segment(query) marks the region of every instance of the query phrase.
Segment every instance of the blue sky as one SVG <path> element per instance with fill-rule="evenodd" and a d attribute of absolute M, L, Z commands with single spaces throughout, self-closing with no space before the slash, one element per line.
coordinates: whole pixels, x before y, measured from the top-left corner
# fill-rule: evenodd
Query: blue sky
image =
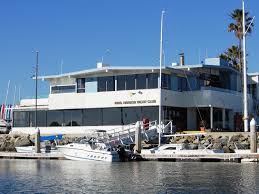
<path fill-rule="evenodd" d="M 217 56 L 232 44 L 237 44 L 234 34 L 227 32 L 227 26 L 231 21 L 229 15 L 231 11 L 237 8 L 241 8 L 241 0 L 216 0 L 212 1 L 204 0 L 140 0 L 123 1 L 118 0 L 23 0 L 0 0 L 0 64 L 1 68 L 0 85 L 0 103 L 5 101 L 8 80 L 10 80 L 10 87 L 8 101 L 12 103 L 14 96 L 14 87 L 21 88 L 21 97 L 34 96 L 34 83 L 31 79 L 34 70 L 35 60 L 35 55 L 32 51 L 37 48 L 40 52 L 40 75 L 57 74 L 61 72 L 61 63 L 63 59 L 63 72 L 75 71 L 95 67 L 97 62 L 104 56 L 104 62 L 114 66 L 159 65 L 159 57 L 160 19 L 162 9 L 166 10 L 164 25 L 164 47 L 166 65 L 178 61 L 178 54 L 184 51 L 187 64 L 196 64 L 206 56 L 206 49 L 209 57 Z M 256 16 L 253 34 L 247 38 L 247 43 L 249 72 L 259 71 L 259 40 L 257 22 L 259 18 L 259 0 L 247 0 L 246 7 L 250 14 Z M 40 95 L 48 94 L 48 85 L 40 83 L 39 91 Z M 19 97 L 17 91 L 15 99 Z M 109 53 L 104 52 L 109 49 Z"/>

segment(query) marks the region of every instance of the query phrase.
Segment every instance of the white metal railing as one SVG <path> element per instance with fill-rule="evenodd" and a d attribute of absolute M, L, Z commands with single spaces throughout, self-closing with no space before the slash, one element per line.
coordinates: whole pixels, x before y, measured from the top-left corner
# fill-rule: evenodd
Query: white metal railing
<path fill-rule="evenodd" d="M 135 126 L 136 123 L 132 123 L 125 126 L 119 127 L 112 129 L 106 131 L 106 132 L 111 140 L 116 140 L 121 141 L 123 139 L 128 138 L 132 143 L 133 141 L 132 135 L 133 137 L 135 134 L 136 127 Z M 141 128 L 142 132 L 146 130 L 156 129 L 157 127 L 157 122 L 156 120 L 148 123 L 148 125 L 147 129 L 144 129 L 144 125 L 142 121 L 140 121 Z"/>

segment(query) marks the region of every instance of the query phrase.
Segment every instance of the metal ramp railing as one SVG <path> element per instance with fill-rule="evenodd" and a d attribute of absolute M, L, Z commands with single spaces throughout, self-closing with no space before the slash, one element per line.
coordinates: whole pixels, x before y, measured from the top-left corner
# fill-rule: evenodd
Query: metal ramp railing
<path fill-rule="evenodd" d="M 135 124 L 137 123 L 131 123 L 131 124 L 117 128 L 111 129 L 105 132 L 108 136 L 108 141 L 113 143 L 116 144 L 131 144 L 135 142 L 135 133 L 136 129 Z M 141 127 L 142 140 L 148 140 L 146 141 L 152 140 L 156 138 L 158 138 L 159 127 L 157 121 L 155 120 L 156 121 L 152 121 L 147 124 L 143 124 L 142 120 L 140 123 Z M 162 134 L 171 134 L 175 133 L 175 128 L 171 121 L 170 121 L 165 125 L 161 124 L 161 130 Z"/>
<path fill-rule="evenodd" d="M 109 138 L 109 141 L 114 143 L 117 144 L 129 144 L 134 143 L 135 139 L 135 134 L 136 126 L 135 128 L 136 123 L 131 123 L 131 124 L 124 126 L 108 130 L 106 132 Z M 155 120 L 156 121 L 152 121 L 147 124 L 145 124 L 145 128 L 143 122 L 140 122 L 141 128 L 142 139 L 144 140 L 148 140 L 157 136 L 157 121 Z"/>

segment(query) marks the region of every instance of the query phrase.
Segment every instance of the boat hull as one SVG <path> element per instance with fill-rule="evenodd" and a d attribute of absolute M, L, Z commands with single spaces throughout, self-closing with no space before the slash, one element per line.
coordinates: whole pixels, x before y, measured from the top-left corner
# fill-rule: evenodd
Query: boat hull
<path fill-rule="evenodd" d="M 70 160 L 87 161 L 97 161 L 114 162 L 118 162 L 120 161 L 119 154 L 115 151 L 97 150 L 93 150 L 87 149 L 87 147 L 83 145 L 85 144 L 79 145 L 75 145 L 67 144 L 69 145 L 62 146 L 58 146 L 58 150 L 63 153 L 64 157 Z"/>

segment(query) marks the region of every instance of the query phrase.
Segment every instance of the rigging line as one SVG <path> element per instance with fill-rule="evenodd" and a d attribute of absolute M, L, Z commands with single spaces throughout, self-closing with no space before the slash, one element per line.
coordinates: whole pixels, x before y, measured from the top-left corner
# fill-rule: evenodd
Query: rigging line
<path fill-rule="evenodd" d="M 195 97 L 193 96 L 192 95 L 194 103 L 199 115 L 200 119 L 201 122 L 203 120 L 199 107 L 195 104 L 197 104 L 196 101 Z M 190 84 L 190 83 L 187 76 L 186 71 L 187 70 L 183 69 L 187 82 L 188 86 L 190 91 L 192 91 Z M 204 126 L 205 128 L 207 127 L 205 126 Z"/>

